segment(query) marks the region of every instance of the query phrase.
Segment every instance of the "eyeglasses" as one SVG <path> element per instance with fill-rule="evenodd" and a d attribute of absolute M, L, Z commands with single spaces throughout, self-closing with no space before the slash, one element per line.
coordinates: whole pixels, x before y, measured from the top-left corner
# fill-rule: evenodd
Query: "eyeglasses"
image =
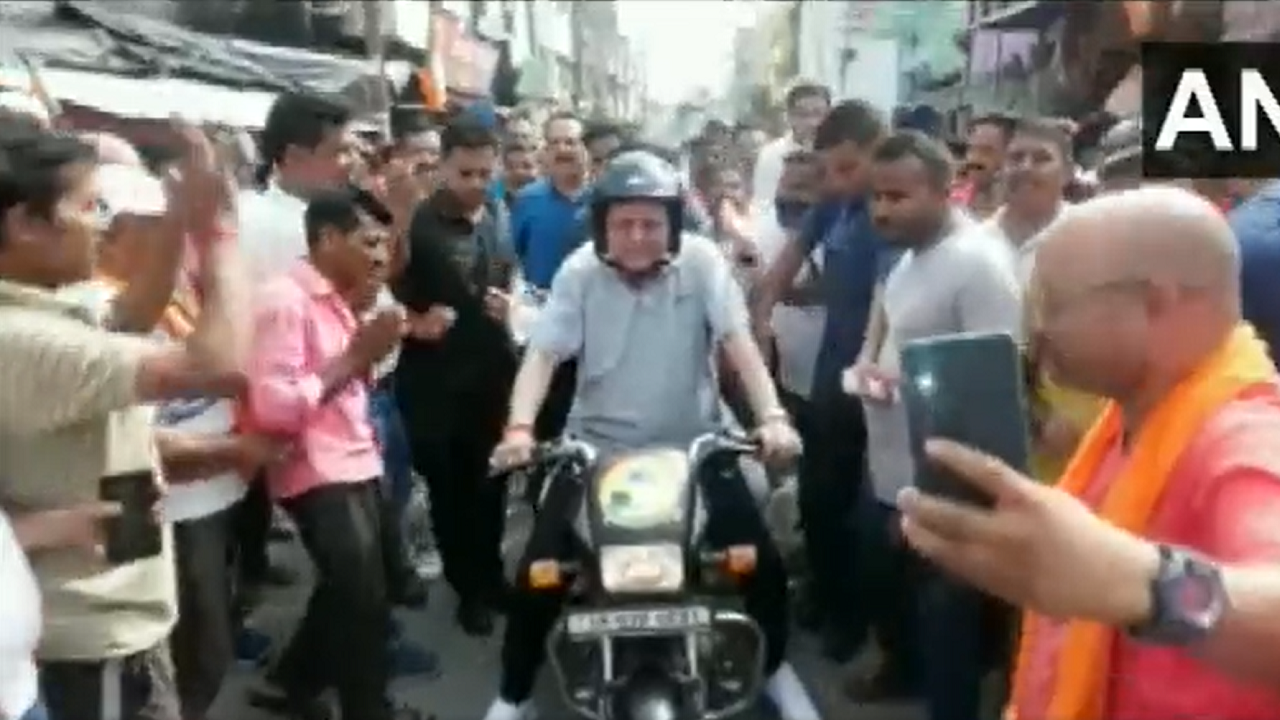
<path fill-rule="evenodd" d="M 65 225 L 69 223 L 83 223 L 92 229 L 99 232 L 108 232 L 114 219 L 115 214 L 104 198 L 96 196 L 83 202 L 77 206 L 63 206 L 63 211 L 55 211 L 54 219 L 60 225 Z"/>

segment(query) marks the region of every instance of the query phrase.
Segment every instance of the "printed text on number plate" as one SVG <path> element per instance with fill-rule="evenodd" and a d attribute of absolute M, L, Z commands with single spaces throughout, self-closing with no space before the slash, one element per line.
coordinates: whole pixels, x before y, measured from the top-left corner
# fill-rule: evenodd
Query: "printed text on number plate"
<path fill-rule="evenodd" d="M 567 632 L 572 635 L 624 634 L 651 631 L 680 631 L 709 626 L 711 618 L 709 609 L 704 607 L 679 607 L 641 610 L 580 613 L 570 615 L 567 620 Z"/>

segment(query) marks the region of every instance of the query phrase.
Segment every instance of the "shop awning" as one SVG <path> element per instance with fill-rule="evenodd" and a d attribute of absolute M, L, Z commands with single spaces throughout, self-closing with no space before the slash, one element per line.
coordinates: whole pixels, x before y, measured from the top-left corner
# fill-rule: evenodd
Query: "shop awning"
<path fill-rule="evenodd" d="M 47 68 L 40 72 L 46 91 L 58 101 L 78 105 L 123 118 L 154 120 L 166 120 L 176 116 L 195 122 L 216 124 L 245 129 L 261 129 L 276 94 L 258 90 L 236 90 L 210 84 L 178 79 L 144 79 L 75 70 Z M 0 85 L 25 86 L 28 82 L 24 69 L 0 69 Z"/>
<path fill-rule="evenodd" d="M 75 0 L 40 5 L 46 12 L 6 13 L 0 21 L 0 54 L 21 52 L 54 71 L 77 73 L 60 77 L 62 84 L 91 101 L 82 104 L 112 112 L 101 105 L 117 107 L 126 101 L 84 86 L 84 75 L 109 78 L 101 84 L 125 95 L 138 112 L 161 113 L 165 103 L 183 105 L 158 97 L 169 90 L 203 114 L 222 114 L 243 121 L 257 116 L 259 100 L 290 89 L 343 94 L 361 114 L 380 111 L 390 90 L 379 87 L 388 83 L 371 61 L 201 34 L 152 18 L 112 12 L 110 3 Z M 245 108 L 204 109 L 208 102 L 196 99 L 196 86 L 210 89 L 204 97 L 219 97 L 218 103 L 245 103 Z M 132 98 L 136 92 L 157 97 Z"/>

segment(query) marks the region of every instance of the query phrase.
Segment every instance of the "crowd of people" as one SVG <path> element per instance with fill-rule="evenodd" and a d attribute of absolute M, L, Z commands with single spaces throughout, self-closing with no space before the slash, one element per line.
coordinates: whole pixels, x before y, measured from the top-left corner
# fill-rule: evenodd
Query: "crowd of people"
<path fill-rule="evenodd" d="M 1275 518 L 1280 516 L 1280 390 L 1269 348 L 1280 341 L 1280 183 L 1236 180 L 1143 184 L 1137 122 L 1113 119 L 1093 138 L 1057 118 L 976 117 L 958 154 L 929 129 L 892 124 L 867 102 L 833 102 L 827 87 L 799 82 L 784 99 L 789 133 L 773 140 L 751 125 L 710 122 L 686 154 L 643 142 L 622 126 L 559 112 L 540 122 L 463 113 L 439 125 L 414 115 L 384 139 L 361 137 L 341 100 L 291 92 L 274 102 L 251 164 L 203 128 L 174 124 L 170 152 L 146 158 L 120 137 L 57 128 L 36 102 L 0 102 L 0 687 L 0 718 L 20 720 L 204 720 L 237 657 L 270 657 L 254 704 L 302 720 L 344 719 L 410 720 L 427 714 L 392 702 L 387 685 L 397 672 L 447 673 L 450 661 L 403 639 L 392 607 L 421 608 L 437 571 L 454 597 L 454 619 L 468 636 L 489 636 L 502 625 L 502 676 L 484 720 L 524 720 L 559 600 L 528 585 L 527 564 L 555 550 L 579 496 L 564 482 L 545 489 L 515 582 L 506 577 L 502 552 L 509 489 L 490 470 L 528 462 L 536 443 L 569 433 L 609 450 L 686 442 L 732 421 L 755 432 L 765 461 L 795 458 L 804 569 L 788 567 L 738 466 L 717 467 L 706 483 L 711 537 L 758 548 L 757 572 L 742 594 L 767 641 L 765 690 L 783 720 L 818 720 L 820 714 L 785 656 L 794 617 L 838 664 L 877 648 L 842 689 L 854 702 L 921 701 L 930 720 L 979 720 L 995 675 L 1012 717 L 1024 720 L 1142 720 L 1170 717 L 1270 720 L 1280 716 Z M 928 440 L 928 457 L 990 498 L 982 507 L 917 491 L 917 453 L 899 390 L 901 347 L 914 341 L 976 331 L 1010 334 L 1024 348 L 1032 461 L 1019 469 L 941 437 Z M 266 584 L 298 581 L 268 561 L 269 539 L 294 532 L 314 568 L 314 583 L 291 638 L 277 649 L 244 622 Z M 122 560 L 115 545 L 140 526 L 155 526 L 157 545 Z M 429 500 L 430 532 L 408 522 L 418 482 Z M 142 485 L 141 501 L 104 492 L 125 482 Z M 787 572 L 803 573 L 803 594 L 790 593 Z"/>

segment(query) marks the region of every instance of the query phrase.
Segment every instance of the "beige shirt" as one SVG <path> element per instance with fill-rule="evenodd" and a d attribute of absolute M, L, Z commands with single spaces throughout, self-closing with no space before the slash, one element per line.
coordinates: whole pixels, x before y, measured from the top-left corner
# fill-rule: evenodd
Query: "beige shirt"
<path fill-rule="evenodd" d="M 983 226 L 996 237 L 1004 241 L 1011 252 L 1017 267 L 1020 282 L 1025 287 L 1030 281 L 1034 269 L 1036 253 L 1046 237 L 1048 229 L 1068 217 L 1073 210 L 1073 206 L 1063 201 L 1049 222 L 1043 228 L 1020 243 L 1015 243 L 1004 230 L 1003 222 L 1005 207 L 1001 207 L 989 218 L 983 222 Z"/>
<path fill-rule="evenodd" d="M 154 340 L 105 331 L 93 325 L 92 314 L 82 306 L 39 289 L 0 281 L 0 504 L 20 509 L 49 509 L 96 500 L 102 476 L 157 467 L 152 430 L 152 410 L 136 403 L 136 379 L 141 359 L 154 347 Z M 44 601 L 45 626 L 37 657 L 42 660 L 97 660 L 128 655 L 153 647 L 167 638 L 176 618 L 176 587 L 171 538 L 166 534 L 163 552 L 157 557 L 113 568 L 79 550 L 46 551 L 31 558 Z"/>

